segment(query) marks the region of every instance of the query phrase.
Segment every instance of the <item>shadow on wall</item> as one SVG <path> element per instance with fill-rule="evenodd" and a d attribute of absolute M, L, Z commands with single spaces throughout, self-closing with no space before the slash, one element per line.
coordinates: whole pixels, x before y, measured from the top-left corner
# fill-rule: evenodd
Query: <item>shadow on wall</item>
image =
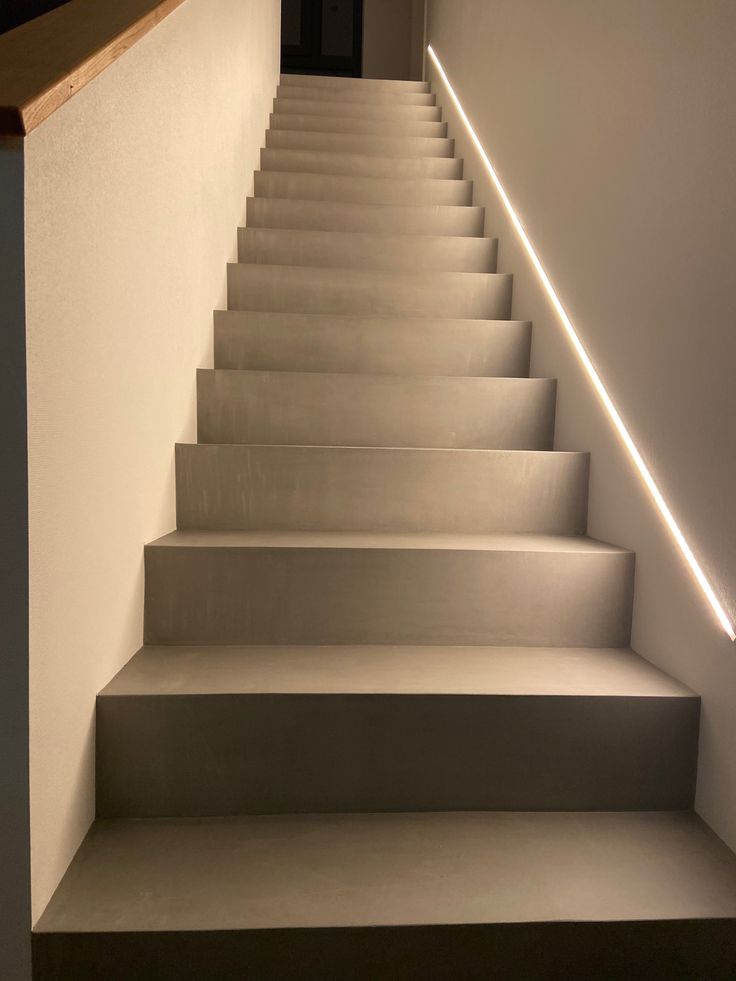
<path fill-rule="evenodd" d="M 69 2 L 69 0 L 10 0 L 0 6 L 0 34 L 7 32 L 29 21 Z"/>

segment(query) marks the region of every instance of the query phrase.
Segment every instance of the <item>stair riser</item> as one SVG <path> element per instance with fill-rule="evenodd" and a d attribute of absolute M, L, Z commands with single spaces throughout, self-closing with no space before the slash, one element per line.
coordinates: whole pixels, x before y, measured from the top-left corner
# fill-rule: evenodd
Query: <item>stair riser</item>
<path fill-rule="evenodd" d="M 588 460 L 585 454 L 483 453 L 320 448 L 179 444 L 176 451 L 177 525 L 179 529 L 224 529 L 398 532 L 537 532 L 555 534 L 584 534 L 586 523 Z"/>
<path fill-rule="evenodd" d="M 629 810 L 688 809 L 693 802 L 699 711 L 698 698 L 464 696 L 244 695 L 102 697 L 97 702 L 97 808 L 99 817 L 187 817 L 244 814 L 478 810 Z"/>
<path fill-rule="evenodd" d="M 150 546 L 146 548 L 145 642 L 155 644 L 473 644 L 532 646 L 627 646 L 629 641 L 634 559 L 629 552 L 545 552 L 391 548 Z"/>
<path fill-rule="evenodd" d="M 531 324 L 517 321 L 442 321 L 344 317 L 258 312 L 219 311 L 215 313 L 214 362 L 216 368 L 285 371 L 345 372 L 402 375 L 486 376 L 521 377 L 528 375 L 531 333 Z"/>
<path fill-rule="evenodd" d="M 732 919 L 656 919 L 634 922 L 568 922 L 376 927 L 323 929 L 209 930 L 90 933 L 46 933 L 33 936 L 34 981 L 59 981 L 60 977 L 82 981 L 130 981 L 130 963 L 135 963 L 136 981 L 161 981 L 164 976 L 186 981 L 215 978 L 219 981 L 261 981 L 270 977 L 284 981 L 375 981 L 380 977 L 396 981 L 572 981 L 632 981 L 646 976 L 646 981 L 732 981 L 736 952 L 736 931 Z"/>
<path fill-rule="evenodd" d="M 283 129 L 269 129 L 266 134 L 266 147 L 350 153 L 383 157 L 452 157 L 454 153 L 454 140 L 437 137 L 385 137 L 367 134 L 316 132 L 305 130 Z"/>
<path fill-rule="evenodd" d="M 255 196 L 282 199 L 314 200 L 322 202 L 342 202 L 368 205 L 437 206 L 466 206 L 472 203 L 472 182 L 461 180 L 429 179 L 417 180 L 347 176 L 343 175 L 301 174 L 289 172 L 260 171 L 255 174 Z"/>
<path fill-rule="evenodd" d="M 391 123 L 406 121 L 411 122 L 441 122 L 442 110 L 437 106 L 403 105 L 393 103 L 381 104 L 360 103 L 347 101 L 320 99 L 290 98 L 288 94 L 274 99 L 273 110 L 274 114 L 321 115 L 331 117 L 382 120 Z"/>
<path fill-rule="evenodd" d="M 414 137 L 447 138 L 447 124 L 442 122 L 401 120 L 397 121 L 390 121 L 379 119 L 365 119 L 348 116 L 321 115 L 311 116 L 303 114 L 291 113 L 278 114 L 272 113 L 270 117 L 270 131 L 292 131 L 324 133 L 352 134 L 373 137 Z"/>
<path fill-rule="evenodd" d="M 232 443 L 341 446 L 420 447 L 550 450 L 554 426 L 556 385 L 553 379 L 402 378 L 398 376 L 220 371 L 204 369 L 198 372 L 198 441 L 204 443 Z"/>
<path fill-rule="evenodd" d="M 365 93 L 370 94 L 379 92 L 394 93 L 429 93 L 430 89 L 429 83 L 424 81 L 371 79 L 335 76 L 301 75 L 289 73 L 280 75 L 280 84 L 285 87 L 291 85 L 299 87 L 334 89 Z"/>
<path fill-rule="evenodd" d="M 305 201 L 271 198 L 248 198 L 246 223 L 249 228 L 272 228 L 410 235 L 482 237 L 484 228 L 484 209 L 473 207 L 430 207 L 387 205 L 381 207 L 329 201 Z"/>
<path fill-rule="evenodd" d="M 245 263 L 332 268 L 403 270 L 417 272 L 432 270 L 483 273 L 495 273 L 499 240 L 486 238 L 419 235 L 415 236 L 294 229 L 240 228 L 238 232 L 238 262 Z"/>
<path fill-rule="evenodd" d="M 277 90 L 277 98 L 291 100 L 304 99 L 308 101 L 320 101 L 361 104 L 371 106 L 391 107 L 399 105 L 406 106 L 436 106 L 436 97 L 433 93 L 407 92 L 390 92 L 374 90 L 368 93 L 359 89 L 339 89 L 332 87 L 302 86 L 296 85 L 278 85 Z"/>
<path fill-rule="evenodd" d="M 452 157 L 418 157 L 408 158 L 367 156 L 353 153 L 340 153 L 290 149 L 262 148 L 260 155 L 262 170 L 267 171 L 336 174 L 348 176 L 414 180 L 421 179 L 453 180 L 463 178 L 463 160 Z"/>
<path fill-rule="evenodd" d="M 437 273 L 429 275 L 343 269 L 338 272 L 318 268 L 232 264 L 228 268 L 228 307 L 232 310 L 261 310 L 285 312 L 389 316 L 503 320 L 510 318 L 512 276 L 498 274 Z"/>

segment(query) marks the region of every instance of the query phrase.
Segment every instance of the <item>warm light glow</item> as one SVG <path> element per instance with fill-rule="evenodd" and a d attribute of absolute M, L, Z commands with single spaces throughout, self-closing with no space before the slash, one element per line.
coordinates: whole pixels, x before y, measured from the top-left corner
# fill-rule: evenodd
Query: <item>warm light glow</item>
<path fill-rule="evenodd" d="M 721 625 L 732 641 L 736 641 L 736 631 L 694 555 L 666 502 L 574 328 L 491 162 L 469 120 L 432 46 L 428 44 L 427 51 L 449 93 L 455 107 L 502 201 L 505 208 L 552 305 L 570 340 L 577 355 L 611 419 L 656 505 L 703 593 Z"/>

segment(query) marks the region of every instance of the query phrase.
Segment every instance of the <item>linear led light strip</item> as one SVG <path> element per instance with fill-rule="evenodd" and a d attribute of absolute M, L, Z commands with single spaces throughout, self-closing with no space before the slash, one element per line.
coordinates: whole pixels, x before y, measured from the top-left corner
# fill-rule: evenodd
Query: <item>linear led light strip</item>
<path fill-rule="evenodd" d="M 576 332 L 493 166 L 467 116 L 432 45 L 428 45 L 427 50 L 446 87 L 476 149 L 485 166 L 537 274 L 579 358 L 644 482 L 703 593 L 721 625 L 732 641 L 736 641 L 736 632 L 678 525 L 654 479 L 624 423 Z"/>

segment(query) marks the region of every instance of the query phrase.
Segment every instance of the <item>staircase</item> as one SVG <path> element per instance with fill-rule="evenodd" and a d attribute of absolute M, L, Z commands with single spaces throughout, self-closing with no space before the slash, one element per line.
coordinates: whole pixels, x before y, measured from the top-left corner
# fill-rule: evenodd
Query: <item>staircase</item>
<path fill-rule="evenodd" d="M 588 456 L 553 450 L 555 381 L 528 377 L 531 324 L 511 319 L 512 276 L 496 272 L 497 241 L 484 237 L 484 220 L 426 83 L 290 76 L 282 78 L 239 245 L 239 262 L 228 267 L 228 310 L 215 313 L 215 368 L 198 372 L 198 444 L 176 446 L 178 530 L 146 547 L 145 645 L 97 698 L 97 820 L 35 931 L 36 978 L 107 981 L 120 979 L 514 981 L 542 979 L 733 979 L 736 975 L 736 859 L 693 813 L 700 699 L 629 649 L 634 555 L 586 537 Z"/>

